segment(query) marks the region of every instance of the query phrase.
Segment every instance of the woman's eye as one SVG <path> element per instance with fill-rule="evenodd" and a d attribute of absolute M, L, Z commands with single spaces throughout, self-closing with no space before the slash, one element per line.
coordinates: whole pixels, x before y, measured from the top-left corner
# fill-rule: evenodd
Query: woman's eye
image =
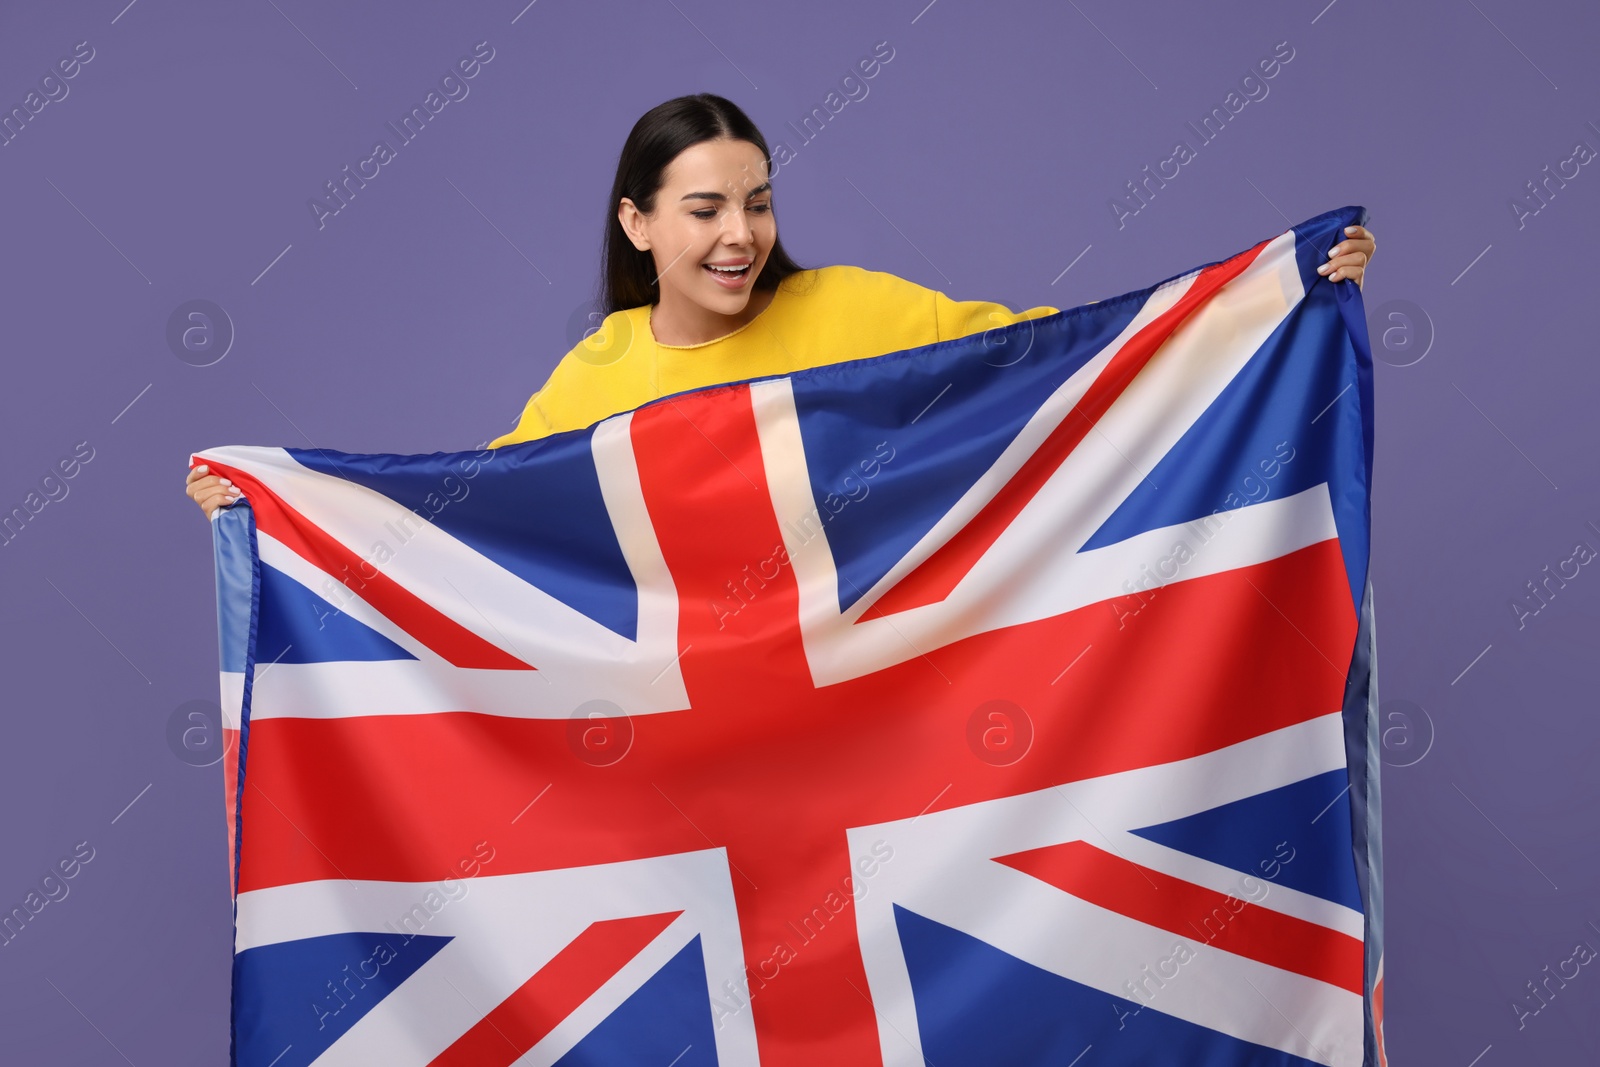
<path fill-rule="evenodd" d="M 717 209 L 703 209 L 691 212 L 694 217 L 706 220 L 716 217 Z M 747 210 L 759 214 L 768 214 L 771 210 L 771 202 L 765 202 L 760 204 L 752 205 Z"/>

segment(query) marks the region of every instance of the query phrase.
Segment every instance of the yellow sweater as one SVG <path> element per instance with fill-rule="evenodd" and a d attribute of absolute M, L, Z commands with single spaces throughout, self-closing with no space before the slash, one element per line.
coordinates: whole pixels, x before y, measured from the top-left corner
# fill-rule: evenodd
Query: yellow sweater
<path fill-rule="evenodd" d="M 609 314 L 598 329 L 561 359 L 543 386 L 529 399 L 515 429 L 489 443 L 494 448 L 586 426 L 659 397 L 686 390 L 883 354 L 959 337 L 1059 311 L 1046 305 L 1019 312 L 989 301 L 958 301 L 893 274 L 847 265 L 834 265 L 800 272 L 783 279 L 768 306 L 749 322 L 726 335 L 700 344 L 681 346 L 656 343 L 649 322 L 651 304 Z"/>

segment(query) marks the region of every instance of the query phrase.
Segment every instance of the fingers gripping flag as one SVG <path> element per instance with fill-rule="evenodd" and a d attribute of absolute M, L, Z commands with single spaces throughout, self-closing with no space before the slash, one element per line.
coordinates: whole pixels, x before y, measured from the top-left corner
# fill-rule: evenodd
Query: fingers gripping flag
<path fill-rule="evenodd" d="M 1368 555 L 1372 420 L 1371 361 L 1358 288 L 1314 273 L 1362 207 L 1324 213 L 1235 255 L 1116 298 L 917 349 L 672 395 L 582 429 L 490 451 L 407 456 L 234 446 L 194 454 L 246 493 L 214 523 L 234 897 L 233 1062 L 240 1065 L 938 1064 L 1382 1065 L 1379 815 Z"/>

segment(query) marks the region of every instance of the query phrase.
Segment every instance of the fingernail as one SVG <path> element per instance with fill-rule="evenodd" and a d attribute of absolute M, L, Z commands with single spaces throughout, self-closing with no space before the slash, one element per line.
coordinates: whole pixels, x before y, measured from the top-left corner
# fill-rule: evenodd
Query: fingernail
<path fill-rule="evenodd" d="M 208 465 L 199 465 L 193 469 L 196 471 L 204 473 L 209 471 Z"/>
<path fill-rule="evenodd" d="M 1353 226 L 1348 226 L 1343 230 L 1347 234 L 1353 234 L 1357 232 L 1357 227 L 1352 225 Z"/>
<path fill-rule="evenodd" d="M 220 484 L 224 486 L 231 486 L 232 484 L 230 480 L 225 478 L 220 479 Z"/>
<path fill-rule="evenodd" d="M 1318 273 L 1326 273 L 1330 268 L 1331 264 L 1326 263 L 1316 268 Z"/>

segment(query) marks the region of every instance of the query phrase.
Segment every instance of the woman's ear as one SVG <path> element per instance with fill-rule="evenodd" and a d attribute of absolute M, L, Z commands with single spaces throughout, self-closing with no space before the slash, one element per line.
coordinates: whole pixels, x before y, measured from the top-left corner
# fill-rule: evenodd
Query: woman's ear
<path fill-rule="evenodd" d="M 619 202 L 618 213 L 618 220 L 625 234 L 639 251 L 648 251 L 651 245 L 645 232 L 643 215 L 631 199 L 625 197 Z"/>

